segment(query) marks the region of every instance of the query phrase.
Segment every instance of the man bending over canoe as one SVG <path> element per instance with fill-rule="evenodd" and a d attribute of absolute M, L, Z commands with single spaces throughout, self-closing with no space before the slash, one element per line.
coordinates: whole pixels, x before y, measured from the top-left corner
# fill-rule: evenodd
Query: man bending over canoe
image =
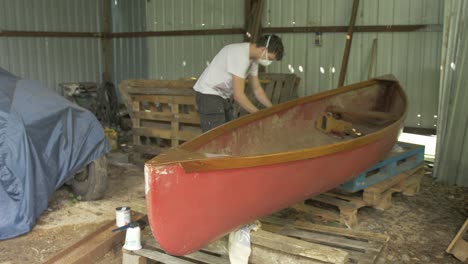
<path fill-rule="evenodd" d="M 223 124 L 233 119 L 233 110 L 231 97 L 244 109 L 251 114 L 260 110 L 249 100 L 245 93 L 245 79 L 248 77 L 255 96 L 265 107 L 271 107 L 272 103 L 266 95 L 264 90 L 261 86 L 258 77 L 258 65 L 269 66 L 273 60 L 282 60 L 284 48 L 280 38 L 275 35 L 264 35 L 255 43 L 243 43 L 231 44 L 222 48 L 202 74 L 194 86 L 196 93 L 196 102 L 201 121 L 201 127 L 204 132 Z"/>

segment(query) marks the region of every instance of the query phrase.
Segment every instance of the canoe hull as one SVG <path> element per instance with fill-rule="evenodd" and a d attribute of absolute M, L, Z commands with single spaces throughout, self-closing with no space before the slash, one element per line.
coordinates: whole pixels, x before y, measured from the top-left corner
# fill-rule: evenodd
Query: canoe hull
<path fill-rule="evenodd" d="M 184 171 L 183 167 L 176 163 L 168 165 L 157 166 L 146 163 L 145 168 L 147 210 L 151 228 L 154 236 L 166 252 L 175 255 L 184 255 L 197 250 L 244 224 L 287 207 L 292 204 L 329 190 L 357 175 L 382 159 L 390 150 L 396 142 L 400 127 L 396 127 L 383 137 L 355 148 L 346 148 L 342 151 L 318 157 L 274 164 L 232 169 L 191 172 Z"/>

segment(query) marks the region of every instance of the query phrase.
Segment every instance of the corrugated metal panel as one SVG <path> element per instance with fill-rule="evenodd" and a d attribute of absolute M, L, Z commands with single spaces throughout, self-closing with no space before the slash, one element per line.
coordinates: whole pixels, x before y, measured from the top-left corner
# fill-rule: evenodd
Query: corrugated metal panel
<path fill-rule="evenodd" d="M 101 55 L 100 40 L 87 38 L 62 38 L 40 37 L 0 37 L 0 66 L 19 76 L 39 80 L 49 87 L 59 90 L 58 84 L 62 82 L 83 81 L 100 81 Z M 100 1 L 90 0 L 37 0 L 33 1 L 23 0 L 1 0 L 0 5 L 0 30 L 9 30 L 52 31 L 69 31 L 73 32 L 90 31 L 100 31 L 100 15 L 101 10 Z"/>
<path fill-rule="evenodd" d="M 148 0 L 147 5 L 146 14 L 147 30 L 152 31 L 184 30 L 197 29 L 242 28 L 244 25 L 244 0 L 176 0 L 172 1 L 156 0 Z M 244 36 L 238 35 L 218 35 L 214 36 L 193 36 L 159 37 L 148 38 L 149 58 L 149 70 L 148 74 L 150 78 L 163 79 L 176 79 L 194 76 L 199 76 L 213 57 L 223 46 L 231 43 L 242 42 Z"/>
<path fill-rule="evenodd" d="M 393 73 L 401 82 L 408 94 L 410 102 L 410 107 L 406 125 L 417 127 L 433 128 L 436 124 L 437 107 L 441 41 L 442 32 L 415 32 L 410 33 L 354 33 L 346 80 L 346 84 L 352 83 L 367 79 L 373 39 L 377 39 L 377 54 L 374 75 Z M 322 46 L 315 46 L 315 33 L 310 34 L 280 34 L 284 41 L 286 54 L 282 62 L 273 64 L 267 70 L 271 72 L 289 72 L 293 71 L 301 77 L 300 96 L 308 95 L 337 86 L 344 48 L 346 33 L 322 33 Z M 346 0 L 297 0 L 293 1 L 273 0 L 267 0 L 263 25 L 272 27 L 289 26 L 341 26 L 349 23 L 352 5 L 352 1 Z M 443 1 L 437 0 L 378 0 L 361 0 L 356 25 L 424 24 L 442 24 L 443 16 Z"/>
<path fill-rule="evenodd" d="M 464 186 L 468 186 L 468 107 L 466 103 L 468 96 L 468 91 L 466 87 L 468 80 L 468 3 L 463 0 L 447 0 L 445 3 L 445 20 L 442 62 L 441 73 L 440 118 L 438 124 L 438 131 L 436 161 L 434 169 L 434 174 L 439 182 Z"/>
<path fill-rule="evenodd" d="M 148 38 L 116 38 L 112 40 L 113 46 L 113 80 L 116 86 L 123 80 L 137 78 L 148 78 Z M 110 0 L 112 16 L 112 32 L 139 32 L 146 31 L 145 6 L 146 0 Z"/>

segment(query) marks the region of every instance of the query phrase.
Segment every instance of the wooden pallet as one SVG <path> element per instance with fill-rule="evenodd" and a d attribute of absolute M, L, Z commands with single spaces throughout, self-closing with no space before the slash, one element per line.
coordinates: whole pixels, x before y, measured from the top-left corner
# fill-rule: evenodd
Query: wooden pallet
<path fill-rule="evenodd" d="M 453 255 L 458 259 L 464 263 L 468 263 L 468 219 L 467 219 L 464 224 L 451 242 L 446 251 L 448 253 Z"/>
<path fill-rule="evenodd" d="M 401 142 L 397 142 L 396 146 L 400 146 L 401 150 L 395 150 L 390 152 L 385 159 L 376 164 L 357 176 L 340 186 L 339 189 L 348 192 L 355 192 L 363 190 L 368 187 L 381 182 L 411 169 L 413 169 L 424 163 L 424 146 Z"/>
<path fill-rule="evenodd" d="M 258 230 L 250 234 L 251 246 L 251 254 L 248 262 L 261 264 L 266 263 L 278 263 L 317 264 L 348 263 L 348 253 L 344 250 L 317 243 L 312 243 L 307 241 L 262 230 Z M 230 263 L 228 255 L 228 239 L 225 237 L 216 241 L 199 251 L 183 256 L 172 256 L 165 253 L 154 239 L 145 240 L 143 249 L 131 252 L 127 251 L 123 251 L 123 264 L 146 263 L 147 259 L 155 260 L 161 263 L 170 264 L 189 264 L 193 263 L 212 264 L 217 264 Z"/>
<path fill-rule="evenodd" d="M 133 143 L 133 149 L 135 154 L 131 157 L 133 161 L 140 162 L 159 154 L 164 148 L 168 148 L 176 146 L 201 134 L 200 121 L 198 114 L 195 109 L 195 93 L 192 88 L 195 82 L 194 80 L 123 80 L 119 86 L 120 91 L 124 102 L 128 110 L 132 121 Z"/>
<path fill-rule="evenodd" d="M 345 263 L 370 264 L 375 263 L 390 238 L 386 235 L 314 224 L 275 217 L 268 217 L 261 220 L 262 224 L 261 230 L 251 233 L 251 255 L 248 263 Z M 145 240 L 143 249 L 131 252 L 123 251 L 123 264 L 145 263 L 149 259 L 155 260 L 161 263 L 183 264 L 194 263 L 205 263 L 214 264 L 229 263 L 227 236 L 198 251 L 184 256 L 172 256 L 165 253 L 154 239 L 150 238 Z"/>
<path fill-rule="evenodd" d="M 338 190 L 333 190 L 311 198 L 305 203 L 301 203 L 290 206 L 294 209 L 306 213 L 318 216 L 329 221 L 336 221 L 348 226 L 352 226 L 358 223 L 358 210 L 364 206 L 373 207 L 382 210 L 387 209 L 392 206 L 392 194 L 398 192 L 408 196 L 412 196 L 418 193 L 420 189 L 420 183 L 424 173 L 424 164 L 413 169 L 400 174 L 394 177 L 371 186 L 358 193 L 344 193 Z M 312 205 L 315 204 L 322 204 L 332 208 L 325 209 Z"/>

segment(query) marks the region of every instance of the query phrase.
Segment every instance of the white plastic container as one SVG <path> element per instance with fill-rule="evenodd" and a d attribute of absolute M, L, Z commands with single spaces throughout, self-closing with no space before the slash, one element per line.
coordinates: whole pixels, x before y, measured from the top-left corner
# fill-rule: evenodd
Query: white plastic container
<path fill-rule="evenodd" d="M 123 248 L 127 250 L 138 250 L 142 248 L 141 242 L 140 239 L 141 232 L 140 231 L 140 227 L 138 226 L 134 226 L 136 227 L 131 227 L 127 228 L 125 242 Z"/>
<path fill-rule="evenodd" d="M 131 212 L 130 207 L 117 207 L 116 210 L 116 223 L 117 227 L 121 227 L 127 225 L 131 222 Z"/>

